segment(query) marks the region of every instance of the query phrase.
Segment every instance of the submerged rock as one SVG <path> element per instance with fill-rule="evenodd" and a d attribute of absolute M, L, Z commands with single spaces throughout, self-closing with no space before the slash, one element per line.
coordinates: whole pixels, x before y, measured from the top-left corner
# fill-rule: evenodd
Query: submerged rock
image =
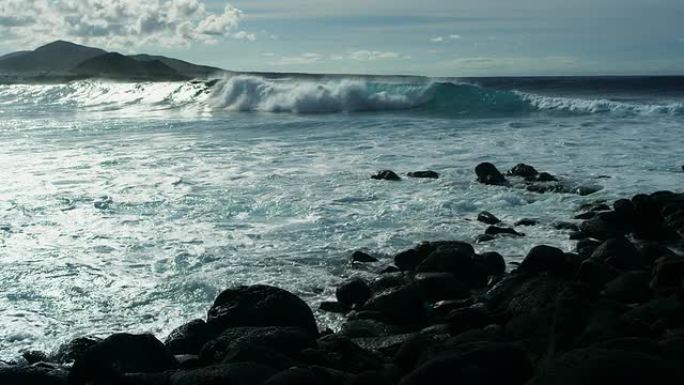
<path fill-rule="evenodd" d="M 512 175 L 522 177 L 526 179 L 534 179 L 538 175 L 538 171 L 533 167 L 524 163 L 520 163 L 515 166 L 509 171 L 509 175 Z"/>
<path fill-rule="evenodd" d="M 478 214 L 477 220 L 486 224 L 493 225 L 497 224 L 501 222 L 501 220 L 499 219 L 491 213 L 487 211 L 483 211 Z"/>
<path fill-rule="evenodd" d="M 372 179 L 379 180 L 398 181 L 402 180 L 401 179 L 396 173 L 391 170 L 382 170 L 377 173 L 376 174 L 371 176 Z"/>
<path fill-rule="evenodd" d="M 487 235 L 491 235 L 493 236 L 501 234 L 517 236 L 523 237 L 525 234 L 517 232 L 516 230 L 510 228 L 506 228 L 494 226 L 489 226 L 485 231 L 486 236 Z"/>
<path fill-rule="evenodd" d="M 409 177 L 418 178 L 428 178 L 437 179 L 439 178 L 439 174 L 437 172 L 428 170 L 426 171 L 420 171 L 410 172 L 407 174 Z"/>
<path fill-rule="evenodd" d="M 378 259 L 364 252 L 360 251 L 356 251 L 352 254 L 351 259 L 352 263 L 369 263 L 378 262 Z"/>

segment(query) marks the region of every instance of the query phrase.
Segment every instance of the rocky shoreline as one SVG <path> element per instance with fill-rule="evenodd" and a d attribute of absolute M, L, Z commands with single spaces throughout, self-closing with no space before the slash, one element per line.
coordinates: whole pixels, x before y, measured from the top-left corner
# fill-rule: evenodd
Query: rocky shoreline
<path fill-rule="evenodd" d="M 684 207 L 684 193 L 656 192 L 610 202 L 598 202 L 583 207 L 576 218 L 583 221 L 569 237 L 577 241 L 574 253 L 543 245 L 534 246 L 519 265 L 508 272 L 504 257 L 497 252 L 476 253 L 472 245 L 457 241 L 425 242 L 394 255 L 393 265 L 381 270 L 373 280 L 352 277 L 336 288 L 336 301 L 321 303 L 321 310 L 345 314 L 346 320 L 339 331 L 320 330 L 310 307 L 297 296 L 279 288 L 261 285 L 232 288 L 221 292 L 203 319 L 193 320 L 175 329 L 164 342 L 151 335 L 116 334 L 104 339 L 85 337 L 73 340 L 54 353 L 26 352 L 22 363 L 0 365 L 0 384 L 82 385 L 87 384 L 193 385 L 200 384 L 328 385 L 509 384 L 684 384 Z M 568 186 L 555 177 L 520 164 L 505 176 L 488 162 L 475 170 L 481 183 L 525 188 L 537 192 L 573 192 L 585 196 L 595 187 Z M 481 213 L 479 220 L 491 226 L 480 241 L 497 236 L 516 236 L 491 213 Z M 372 264 L 378 261 L 373 256 L 359 251 L 351 255 L 352 264 Z M 385 169 L 373 179 L 400 180 L 397 174 Z M 421 171 L 408 176 L 438 178 L 435 172 Z M 534 221 L 523 221 L 519 226 L 535 226 Z"/>

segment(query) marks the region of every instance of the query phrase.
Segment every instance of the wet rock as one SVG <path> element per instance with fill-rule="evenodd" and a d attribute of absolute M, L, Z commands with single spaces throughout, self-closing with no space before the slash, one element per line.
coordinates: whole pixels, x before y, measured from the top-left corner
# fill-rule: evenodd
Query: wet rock
<path fill-rule="evenodd" d="M 327 312 L 344 314 L 348 313 L 351 309 L 347 306 L 339 302 L 335 301 L 325 301 L 320 303 L 319 308 L 322 311 Z"/>
<path fill-rule="evenodd" d="M 67 385 L 67 374 L 65 370 L 39 367 L 23 366 L 25 367 L 12 366 L 4 367 L 0 366 L 0 384 L 7 385 Z"/>
<path fill-rule="evenodd" d="M 486 253 L 477 254 L 473 256 L 474 266 L 478 271 L 482 271 L 486 276 L 500 276 L 504 274 L 506 270 L 506 265 L 505 260 L 503 256 L 497 252 L 484 252 Z"/>
<path fill-rule="evenodd" d="M 533 219 L 525 218 L 519 220 L 514 223 L 514 226 L 534 226 L 538 224 L 538 221 Z"/>
<path fill-rule="evenodd" d="M 594 218 L 597 214 L 594 212 L 585 212 L 575 216 L 574 219 L 586 220 L 589 219 Z"/>
<path fill-rule="evenodd" d="M 596 249 L 600 246 L 602 242 L 586 238 L 579 241 L 576 245 L 576 250 L 579 255 L 584 258 L 590 257 Z"/>
<path fill-rule="evenodd" d="M 529 180 L 533 179 L 539 174 L 535 168 L 529 165 L 523 163 L 519 163 L 510 170 L 507 174 L 522 177 Z"/>
<path fill-rule="evenodd" d="M 196 319 L 185 324 L 173 330 L 164 342 L 169 351 L 174 355 L 187 354 L 198 355 L 203 345 L 210 340 L 216 337 L 220 331 L 200 319 Z"/>
<path fill-rule="evenodd" d="M 573 192 L 581 196 L 585 196 L 590 195 L 599 191 L 603 189 L 603 187 L 602 186 L 594 185 L 583 185 L 573 189 L 572 193 Z"/>
<path fill-rule="evenodd" d="M 373 292 L 380 292 L 390 288 L 398 287 L 403 286 L 410 283 L 411 279 L 408 277 L 407 273 L 401 272 L 396 272 L 392 273 L 387 273 L 380 276 L 376 278 L 370 283 L 370 287 Z"/>
<path fill-rule="evenodd" d="M 382 368 L 383 361 L 383 357 L 373 352 L 369 352 L 356 344 L 350 338 L 338 335 L 329 335 L 319 339 L 318 342 L 321 352 L 331 368 L 351 373 L 359 373 L 370 370 L 378 370 Z"/>
<path fill-rule="evenodd" d="M 611 238 L 602 243 L 592 254 L 591 258 L 605 262 L 616 268 L 624 270 L 634 270 L 644 268 L 644 260 L 634 245 L 624 238 Z"/>
<path fill-rule="evenodd" d="M 473 247 L 469 244 L 461 242 L 462 243 L 452 243 L 447 246 L 440 247 L 428 255 L 426 259 L 420 263 L 416 270 L 419 272 L 445 272 L 450 273 L 457 277 L 463 277 L 467 275 L 473 263 L 474 251 Z"/>
<path fill-rule="evenodd" d="M 540 245 L 534 247 L 530 250 L 520 266 L 520 270 L 530 274 L 537 274 L 543 272 L 563 273 L 567 266 L 565 254 L 563 251 L 557 248 L 545 245 Z"/>
<path fill-rule="evenodd" d="M 569 239 L 572 240 L 580 240 L 587 239 L 588 237 L 588 235 L 580 231 L 575 231 L 571 233 L 570 232 Z"/>
<path fill-rule="evenodd" d="M 402 180 L 401 179 L 396 173 L 391 170 L 381 170 L 376 174 L 371 176 L 372 179 L 379 180 L 398 181 Z"/>
<path fill-rule="evenodd" d="M 151 335 L 114 334 L 91 347 L 79 358 L 75 362 L 69 374 L 68 381 L 70 385 L 83 385 L 93 382 L 108 381 L 124 373 L 153 373 L 176 369 L 179 365 L 175 358 L 166 348 L 163 343 Z"/>
<path fill-rule="evenodd" d="M 481 234 L 477 236 L 475 240 L 475 243 L 479 243 L 478 244 L 492 241 L 496 239 L 496 237 L 492 235 L 486 234 Z"/>
<path fill-rule="evenodd" d="M 426 307 L 423 301 L 421 291 L 414 285 L 408 285 L 400 287 L 391 288 L 374 295 L 363 307 L 367 310 L 373 310 L 382 313 L 385 318 L 393 324 L 413 328 L 421 326 L 425 321 L 427 316 L 426 311 Z"/>
<path fill-rule="evenodd" d="M 54 362 L 65 364 L 73 362 L 79 358 L 91 347 L 102 341 L 102 339 L 95 337 L 81 337 L 72 340 L 69 342 L 60 346 L 52 358 Z"/>
<path fill-rule="evenodd" d="M 395 326 L 388 325 L 378 320 L 372 319 L 357 319 L 355 320 L 349 320 L 342 324 L 339 334 L 349 338 L 358 338 L 375 337 L 386 336 L 403 332 L 403 331 Z"/>
<path fill-rule="evenodd" d="M 557 230 L 561 230 L 578 231 L 580 230 L 579 226 L 573 223 L 567 222 L 557 222 L 553 224 L 553 228 Z"/>
<path fill-rule="evenodd" d="M 438 249 L 445 251 L 453 250 L 455 252 L 462 252 L 458 250 L 463 250 L 470 249 L 474 255 L 474 252 L 472 246 L 464 242 L 456 241 L 439 241 L 435 242 L 423 242 L 414 248 L 401 252 L 395 256 L 394 260 L 397 267 L 402 270 L 414 270 L 429 256 Z"/>
<path fill-rule="evenodd" d="M 684 289 L 682 286 L 682 281 L 684 278 L 684 258 L 676 255 L 671 255 L 669 256 L 661 257 L 654 263 L 652 274 L 653 278 L 649 285 L 660 294 L 674 293 Z"/>
<path fill-rule="evenodd" d="M 477 176 L 477 180 L 481 183 L 489 185 L 504 185 L 508 183 L 505 178 L 500 172 L 493 164 L 485 162 L 477 165 L 475 169 Z"/>
<path fill-rule="evenodd" d="M 578 270 L 577 271 L 575 279 L 588 285 L 596 291 L 598 291 L 602 289 L 606 283 L 616 278 L 619 274 L 618 270 L 604 262 L 589 259 L 582 262 Z"/>
<path fill-rule="evenodd" d="M 485 211 L 478 213 L 478 215 L 477 220 L 484 223 L 492 225 L 498 224 L 502 221 L 489 212 Z"/>
<path fill-rule="evenodd" d="M 549 173 L 545 172 L 541 172 L 543 173 L 539 173 L 536 177 L 536 180 L 540 182 L 554 182 L 559 180 L 554 176 Z"/>
<path fill-rule="evenodd" d="M 208 313 L 207 323 L 222 329 L 243 326 L 287 326 L 298 327 L 314 335 L 318 335 L 318 329 L 312 311 L 304 301 L 290 292 L 275 287 L 263 285 L 256 285 L 252 286 L 243 286 L 225 290 L 216 298 Z"/>
<path fill-rule="evenodd" d="M 336 297 L 339 303 L 349 307 L 362 306 L 371 296 L 372 292 L 368 284 L 360 278 L 352 278 L 342 283 L 336 290 Z"/>
<path fill-rule="evenodd" d="M 485 235 L 490 235 L 494 236 L 502 234 L 522 237 L 525 234 L 521 233 L 520 233 L 513 229 L 494 226 L 489 226 L 485 231 Z"/>
<path fill-rule="evenodd" d="M 355 251 L 352 255 L 351 259 L 352 263 L 369 263 L 378 262 L 378 259 L 368 254 L 361 251 Z"/>
<path fill-rule="evenodd" d="M 485 307 L 478 304 L 464 308 L 452 310 L 447 316 L 445 320 L 449 326 L 449 329 L 452 335 L 456 335 L 469 330 L 482 328 L 493 322 L 489 313 L 485 308 Z"/>
<path fill-rule="evenodd" d="M 437 172 L 431 171 L 427 170 L 429 171 L 420 171 L 410 172 L 407 174 L 409 177 L 418 178 L 431 178 L 435 179 L 439 178 L 439 174 Z"/>
<path fill-rule="evenodd" d="M 266 365 L 246 362 L 236 363 L 210 366 L 194 370 L 177 372 L 171 375 L 169 385 L 221 385 L 225 384 L 236 385 L 247 385 L 262 384 L 277 373 L 275 369 Z"/>
<path fill-rule="evenodd" d="M 436 273 L 420 273 L 416 275 L 415 280 L 417 286 L 423 293 L 426 299 L 431 302 L 435 302 L 441 300 L 466 298 L 470 296 L 470 291 L 464 282 L 456 278 L 453 274 L 445 272 L 438 272 Z"/>
<path fill-rule="evenodd" d="M 650 274 L 645 271 L 638 270 L 636 271 L 629 271 L 621 274 L 614 279 L 606 283 L 603 293 L 604 297 L 627 303 L 641 303 L 650 299 L 652 295 L 649 286 Z"/>
<path fill-rule="evenodd" d="M 21 353 L 21 356 L 26 360 L 29 365 L 40 362 L 44 362 L 48 360 L 48 357 L 46 353 L 41 351 L 33 350 L 28 350 L 30 351 L 25 351 Z"/>
<path fill-rule="evenodd" d="M 293 357 L 303 349 L 316 347 L 316 342 L 312 335 L 306 331 L 295 327 L 240 327 L 225 330 L 220 336 L 206 343 L 201 350 L 200 355 L 200 360 L 204 363 L 218 363 L 223 362 L 237 351 L 247 348 L 259 348 L 265 351 L 271 351 L 289 357 Z"/>

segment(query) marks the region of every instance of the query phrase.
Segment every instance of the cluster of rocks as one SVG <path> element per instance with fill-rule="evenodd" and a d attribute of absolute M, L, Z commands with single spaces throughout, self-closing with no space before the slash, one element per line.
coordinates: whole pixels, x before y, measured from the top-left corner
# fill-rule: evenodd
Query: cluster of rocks
<path fill-rule="evenodd" d="M 581 384 L 681 384 L 684 380 L 684 258 L 681 248 L 684 243 L 684 194 L 661 192 L 615 201 L 611 206 L 601 202 L 583 208 L 583 221 L 572 235 L 578 240 L 575 253 L 544 245 L 533 247 L 519 265 L 509 273 L 503 256 L 495 252 L 477 253 L 469 243 L 454 241 L 426 242 L 394 255 L 392 268 L 386 268 L 373 279 L 350 278 L 336 288 L 336 301 L 321 303 L 322 310 L 344 313 L 345 321 L 339 331 L 320 331 L 310 307 L 294 294 L 272 286 L 246 286 L 225 290 L 215 300 L 204 319 L 194 320 L 174 330 L 164 343 L 151 335 L 116 334 L 104 339 L 78 338 L 51 355 L 27 351 L 24 364 L 0 366 L 0 384 L 83 385 L 87 384 L 194 385 L 204 384 L 285 385 L 339 385 L 508 384 L 512 385 Z M 378 259 L 361 251 L 352 254 L 353 263 L 374 264 Z M 483 213 L 482 219 L 493 223 L 497 218 Z"/>
<path fill-rule="evenodd" d="M 501 173 L 493 163 L 484 162 L 477 165 L 475 169 L 478 182 L 489 185 L 519 187 L 532 192 L 542 193 L 549 192 L 572 193 L 582 195 L 589 195 L 601 189 L 601 186 L 589 185 L 575 185 L 561 180 L 555 176 L 547 172 L 539 172 L 532 166 L 522 163 L 515 165 L 507 174 L 508 178 Z"/>
<path fill-rule="evenodd" d="M 391 170 L 380 170 L 375 174 L 371 176 L 371 179 L 379 180 L 400 181 L 401 177 Z M 417 178 L 421 178 L 438 179 L 439 175 L 436 171 L 426 170 L 424 171 L 418 171 L 408 172 L 407 175 L 408 177 Z"/>

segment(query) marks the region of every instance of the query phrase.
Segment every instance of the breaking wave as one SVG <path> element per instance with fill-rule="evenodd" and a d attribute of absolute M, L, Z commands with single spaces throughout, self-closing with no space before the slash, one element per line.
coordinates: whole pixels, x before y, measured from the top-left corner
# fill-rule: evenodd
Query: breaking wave
<path fill-rule="evenodd" d="M 545 96 L 524 92 L 486 88 L 470 83 L 429 81 L 419 82 L 381 81 L 351 78 L 314 80 L 302 78 L 270 79 L 255 76 L 240 75 L 207 82 L 197 81 L 181 83 L 121 83 L 91 80 L 49 85 L 0 85 L 0 109 L 34 109 L 38 106 L 50 109 L 112 111 L 125 110 L 144 111 L 177 110 L 217 113 L 223 111 L 309 114 L 322 113 L 343 113 L 393 111 L 454 117 L 490 117 L 543 113 L 572 114 L 651 114 L 684 115 L 684 104 L 678 102 L 654 104 L 556 96 Z"/>

